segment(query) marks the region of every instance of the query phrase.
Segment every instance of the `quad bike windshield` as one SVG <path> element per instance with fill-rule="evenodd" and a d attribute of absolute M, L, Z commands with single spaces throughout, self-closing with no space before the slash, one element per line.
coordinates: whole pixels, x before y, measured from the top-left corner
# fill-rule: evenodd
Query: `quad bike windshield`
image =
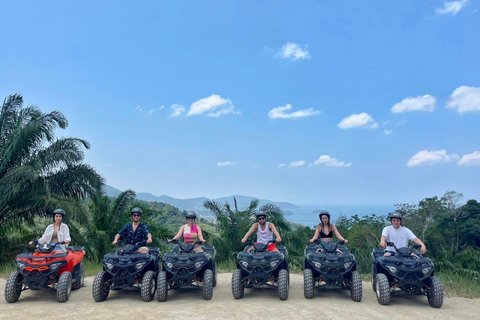
<path fill-rule="evenodd" d="M 188 243 L 179 244 L 179 246 L 174 248 L 173 250 L 176 252 L 190 253 L 194 253 L 195 252 L 194 249 L 197 244 L 202 246 L 203 242 L 199 240 L 200 241 L 196 241 L 192 244 Z M 170 243 L 177 244 L 179 243 L 178 239 L 172 239 L 170 242 Z"/>
<path fill-rule="evenodd" d="M 146 241 L 137 242 L 136 244 L 124 244 L 120 241 L 116 244 L 119 246 L 121 246 L 121 248 L 117 250 L 117 254 L 120 255 L 130 254 L 135 254 L 137 253 L 139 248 L 147 245 Z"/>
<path fill-rule="evenodd" d="M 420 256 L 421 255 L 417 252 L 414 252 L 413 249 L 419 249 L 421 246 L 417 244 L 413 244 L 408 247 L 397 248 L 393 242 L 387 242 L 387 246 L 390 246 L 395 248 L 397 257 L 404 257 L 402 258 L 408 257 L 412 257 L 412 254 L 415 254 L 416 257 Z"/>
<path fill-rule="evenodd" d="M 326 253 L 337 253 L 338 251 L 338 245 L 343 246 L 345 242 L 342 240 L 336 243 L 334 243 L 333 241 L 325 242 L 318 239 L 314 241 L 316 242 L 314 243 L 319 244 L 319 249 Z"/>
<path fill-rule="evenodd" d="M 253 243 L 253 241 L 252 240 L 248 240 L 244 243 L 253 247 L 252 253 L 262 253 L 269 252 L 268 250 L 267 252 L 268 245 L 275 243 L 276 243 L 276 240 L 271 240 L 266 243 L 268 244 L 258 243 Z"/>

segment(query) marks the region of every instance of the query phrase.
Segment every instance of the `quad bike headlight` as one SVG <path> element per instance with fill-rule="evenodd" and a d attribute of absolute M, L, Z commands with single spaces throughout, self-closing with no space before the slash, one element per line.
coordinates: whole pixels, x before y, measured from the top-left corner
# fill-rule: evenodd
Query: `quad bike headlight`
<path fill-rule="evenodd" d="M 140 262 L 142 263 L 137 263 L 135 266 L 137 270 L 141 270 L 146 263 L 147 262 Z"/>
<path fill-rule="evenodd" d="M 394 274 L 397 273 L 398 269 L 396 267 L 392 266 L 387 266 L 388 270 L 392 273 Z"/>
<path fill-rule="evenodd" d="M 197 268 L 200 268 L 203 264 L 203 262 L 197 262 L 194 264 L 195 268 L 199 269 Z"/>
<path fill-rule="evenodd" d="M 25 264 L 21 263 L 17 263 L 17 268 L 18 266 L 19 270 L 23 271 L 25 268 L 26 267 Z"/>
<path fill-rule="evenodd" d="M 431 267 L 426 267 L 428 268 L 423 268 L 422 271 L 423 274 L 425 275 L 429 274 L 430 270 L 431 272 Z"/>
<path fill-rule="evenodd" d="M 348 269 L 352 264 L 352 262 L 348 262 L 344 264 L 344 269 Z"/>
<path fill-rule="evenodd" d="M 241 263 L 243 267 L 247 268 L 249 264 L 247 263 L 249 262 L 243 261 Z"/>
<path fill-rule="evenodd" d="M 314 262 L 315 267 L 318 269 L 320 269 L 322 266 L 323 265 L 319 262 Z"/>
<path fill-rule="evenodd" d="M 271 261 L 269 264 L 271 268 L 277 267 L 275 266 L 279 263 L 278 259 L 277 261 Z"/>
<path fill-rule="evenodd" d="M 52 270 L 56 270 L 60 267 L 61 263 L 54 263 L 52 264 L 48 267 Z"/>
<path fill-rule="evenodd" d="M 167 262 L 166 265 L 168 269 L 172 269 L 173 265 L 171 262 Z"/>
<path fill-rule="evenodd" d="M 113 269 L 113 265 L 110 263 L 106 263 L 105 265 L 107 269 L 111 271 Z"/>

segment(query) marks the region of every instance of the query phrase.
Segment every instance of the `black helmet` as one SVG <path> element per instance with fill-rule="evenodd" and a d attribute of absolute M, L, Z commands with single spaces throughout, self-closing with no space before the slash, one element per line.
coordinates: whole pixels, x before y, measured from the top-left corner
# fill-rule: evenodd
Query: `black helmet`
<path fill-rule="evenodd" d="M 319 213 L 319 217 L 321 221 L 322 216 L 325 215 L 330 219 L 330 215 L 328 211 L 324 210 L 323 210 Z"/>
<path fill-rule="evenodd" d="M 258 220 L 258 217 L 262 216 L 266 217 L 267 216 L 265 212 L 261 211 L 260 211 L 256 213 L 256 217 Z"/>
<path fill-rule="evenodd" d="M 402 214 L 401 213 L 397 211 L 397 212 L 392 213 L 389 218 L 390 220 L 390 221 L 394 218 L 396 218 L 402 220 L 403 218 Z"/>
<path fill-rule="evenodd" d="M 65 214 L 65 211 L 63 209 L 59 208 L 58 208 L 56 209 L 55 209 L 53 213 L 54 215 L 59 214 L 61 214 L 64 218 Z"/>
<path fill-rule="evenodd" d="M 196 219 L 196 212 L 194 211 L 188 211 L 185 216 L 187 218 L 192 218 Z"/>
<path fill-rule="evenodd" d="M 136 213 L 138 213 L 143 214 L 143 213 L 142 209 L 138 207 L 134 207 L 131 211 L 131 214 Z"/>

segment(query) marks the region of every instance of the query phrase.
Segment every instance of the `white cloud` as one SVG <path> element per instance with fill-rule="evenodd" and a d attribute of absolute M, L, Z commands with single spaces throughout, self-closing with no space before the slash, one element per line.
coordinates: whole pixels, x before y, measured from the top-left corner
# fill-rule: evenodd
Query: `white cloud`
<path fill-rule="evenodd" d="M 289 164 L 289 167 L 300 167 L 306 164 L 306 161 L 302 160 L 298 161 L 294 161 Z"/>
<path fill-rule="evenodd" d="M 186 110 L 187 109 L 183 106 L 178 104 L 174 104 L 169 108 L 173 111 L 172 112 L 170 115 L 171 117 L 175 117 L 179 116 L 185 112 Z"/>
<path fill-rule="evenodd" d="M 432 165 L 438 163 L 444 163 L 451 162 L 458 159 L 458 155 L 454 154 L 447 154 L 446 149 L 435 151 L 429 151 L 425 150 L 421 151 L 416 154 L 408 161 L 407 166 L 410 167 L 421 165 Z"/>
<path fill-rule="evenodd" d="M 162 106 L 157 109 L 161 110 L 164 109 L 164 105 L 162 105 Z"/>
<path fill-rule="evenodd" d="M 306 117 L 318 115 L 322 112 L 313 109 L 313 108 L 306 109 L 288 113 L 287 111 L 292 109 L 292 108 L 291 104 L 287 104 L 286 106 L 282 106 L 276 107 L 272 109 L 268 112 L 268 117 L 271 119 L 275 119 L 282 118 L 280 119 L 295 118 Z"/>
<path fill-rule="evenodd" d="M 286 164 L 285 163 L 281 163 L 276 167 L 281 168 L 286 166 Z"/>
<path fill-rule="evenodd" d="M 186 116 L 196 115 L 200 115 L 204 113 L 208 112 L 207 116 L 213 117 L 217 117 L 228 114 L 241 114 L 241 111 L 236 110 L 231 100 L 227 98 L 223 98 L 220 96 L 214 94 L 210 96 L 199 100 L 192 103 L 188 112 Z"/>
<path fill-rule="evenodd" d="M 458 163 L 459 166 L 475 166 L 480 165 L 480 152 L 478 151 L 476 151 L 470 154 L 467 154 L 463 156 L 462 157 Z"/>
<path fill-rule="evenodd" d="M 155 109 L 153 108 L 154 109 L 150 109 L 148 115 L 150 116 L 154 113 Z"/>
<path fill-rule="evenodd" d="M 237 164 L 238 163 L 230 161 L 226 161 L 224 162 L 218 162 L 217 165 L 218 167 L 227 166 L 233 166 Z"/>
<path fill-rule="evenodd" d="M 137 105 L 135 108 L 136 111 L 143 112 L 143 110 L 140 105 Z"/>
<path fill-rule="evenodd" d="M 302 59 L 310 59 L 310 55 L 307 49 L 309 47 L 304 45 L 303 49 L 299 44 L 289 42 L 288 43 L 284 45 L 278 54 L 283 58 L 287 59 L 288 58 L 292 58 L 293 60 Z"/>
<path fill-rule="evenodd" d="M 373 129 L 378 127 L 378 124 L 369 114 L 365 113 L 362 113 L 358 114 L 353 114 L 350 116 L 343 119 L 337 126 L 341 129 L 346 129 L 358 127 L 369 128 Z"/>
<path fill-rule="evenodd" d="M 329 167 L 349 167 L 353 164 L 351 162 L 347 163 L 344 162 L 332 157 L 328 155 L 321 155 L 314 163 L 309 166 L 310 167 L 315 166 L 313 165 L 318 165 L 322 164 Z"/>
<path fill-rule="evenodd" d="M 447 108 L 451 108 L 456 109 L 459 113 L 470 112 L 480 112 L 480 87 L 476 87 L 460 86 L 454 90 L 446 106 Z"/>
<path fill-rule="evenodd" d="M 391 113 L 401 113 L 413 111 L 424 111 L 433 112 L 435 108 L 436 98 L 428 94 L 423 96 L 419 96 L 415 98 L 409 97 L 404 99 L 400 102 L 395 104 L 391 109 Z"/>
<path fill-rule="evenodd" d="M 385 129 L 384 132 L 385 135 L 391 135 L 393 132 L 393 130 L 389 130 Z"/>
<path fill-rule="evenodd" d="M 469 3 L 469 0 L 460 0 L 458 1 L 445 2 L 443 8 L 438 8 L 437 7 L 436 12 L 440 14 L 448 14 L 455 15 Z"/>

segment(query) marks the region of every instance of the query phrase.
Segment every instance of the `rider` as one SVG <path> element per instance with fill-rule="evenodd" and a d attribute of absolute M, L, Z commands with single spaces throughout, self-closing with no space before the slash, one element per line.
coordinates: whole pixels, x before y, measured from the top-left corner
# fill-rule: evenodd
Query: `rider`
<path fill-rule="evenodd" d="M 193 245 L 198 239 L 204 243 L 207 241 L 204 240 L 201 228 L 199 225 L 195 224 L 196 216 L 196 211 L 187 211 L 186 216 L 187 223 L 181 226 L 177 234 L 173 238 L 168 240 L 169 243 L 173 240 L 178 240 L 182 235 L 184 239 L 184 243 L 188 243 Z M 194 249 L 195 252 L 203 252 L 202 246 L 195 244 Z"/>
<path fill-rule="evenodd" d="M 273 239 L 273 233 L 276 237 L 276 242 L 281 242 L 282 240 L 274 224 L 266 221 L 266 213 L 261 211 L 256 214 L 257 222 L 254 223 L 250 229 L 241 240 L 243 244 L 251 236 L 253 232 L 257 232 L 257 243 L 261 243 L 266 244 Z M 280 252 L 277 248 L 275 243 L 268 244 L 267 250 L 271 252 Z M 251 247 L 248 251 L 252 250 Z"/>
<path fill-rule="evenodd" d="M 136 207 L 131 210 L 132 220 L 134 220 L 130 223 L 127 223 L 116 235 L 112 244 L 115 246 L 120 238 L 124 239 L 125 243 L 128 244 L 135 245 L 136 243 L 146 241 L 147 245 L 148 244 L 152 243 L 152 236 L 147 225 L 139 221 L 143 212 L 141 208 Z M 148 253 L 149 249 L 145 246 L 139 248 L 138 251 L 140 253 Z"/>
<path fill-rule="evenodd" d="M 401 226 L 402 220 L 403 218 L 401 212 L 395 212 L 390 215 L 391 226 L 388 226 L 383 229 L 381 238 L 380 247 L 386 248 L 384 256 L 392 256 L 396 254 L 396 251 L 394 247 L 387 246 L 386 242 L 393 242 L 397 248 L 408 247 L 408 241 L 412 241 L 421 246 L 421 253 L 424 254 L 426 253 L 426 247 L 422 241 L 415 236 L 411 230 L 405 227 Z"/>
<path fill-rule="evenodd" d="M 69 229 L 67 225 L 63 223 L 63 219 L 65 215 L 65 211 L 60 208 L 53 211 L 54 217 L 54 224 L 48 225 L 42 237 L 38 241 L 39 244 L 64 242 L 65 244 L 59 245 L 63 251 L 66 251 L 66 245 L 70 244 L 71 239 Z M 30 241 L 29 244 L 33 246 L 33 241 Z"/>
<path fill-rule="evenodd" d="M 336 237 L 340 240 L 342 240 L 346 243 L 348 243 L 348 240 L 344 239 L 338 231 L 335 225 L 330 222 L 330 215 L 328 211 L 322 210 L 319 215 L 320 221 L 316 228 L 314 236 L 309 242 L 314 242 L 320 236 L 321 242 L 329 242 L 333 241 L 333 234 L 335 233 Z"/>

